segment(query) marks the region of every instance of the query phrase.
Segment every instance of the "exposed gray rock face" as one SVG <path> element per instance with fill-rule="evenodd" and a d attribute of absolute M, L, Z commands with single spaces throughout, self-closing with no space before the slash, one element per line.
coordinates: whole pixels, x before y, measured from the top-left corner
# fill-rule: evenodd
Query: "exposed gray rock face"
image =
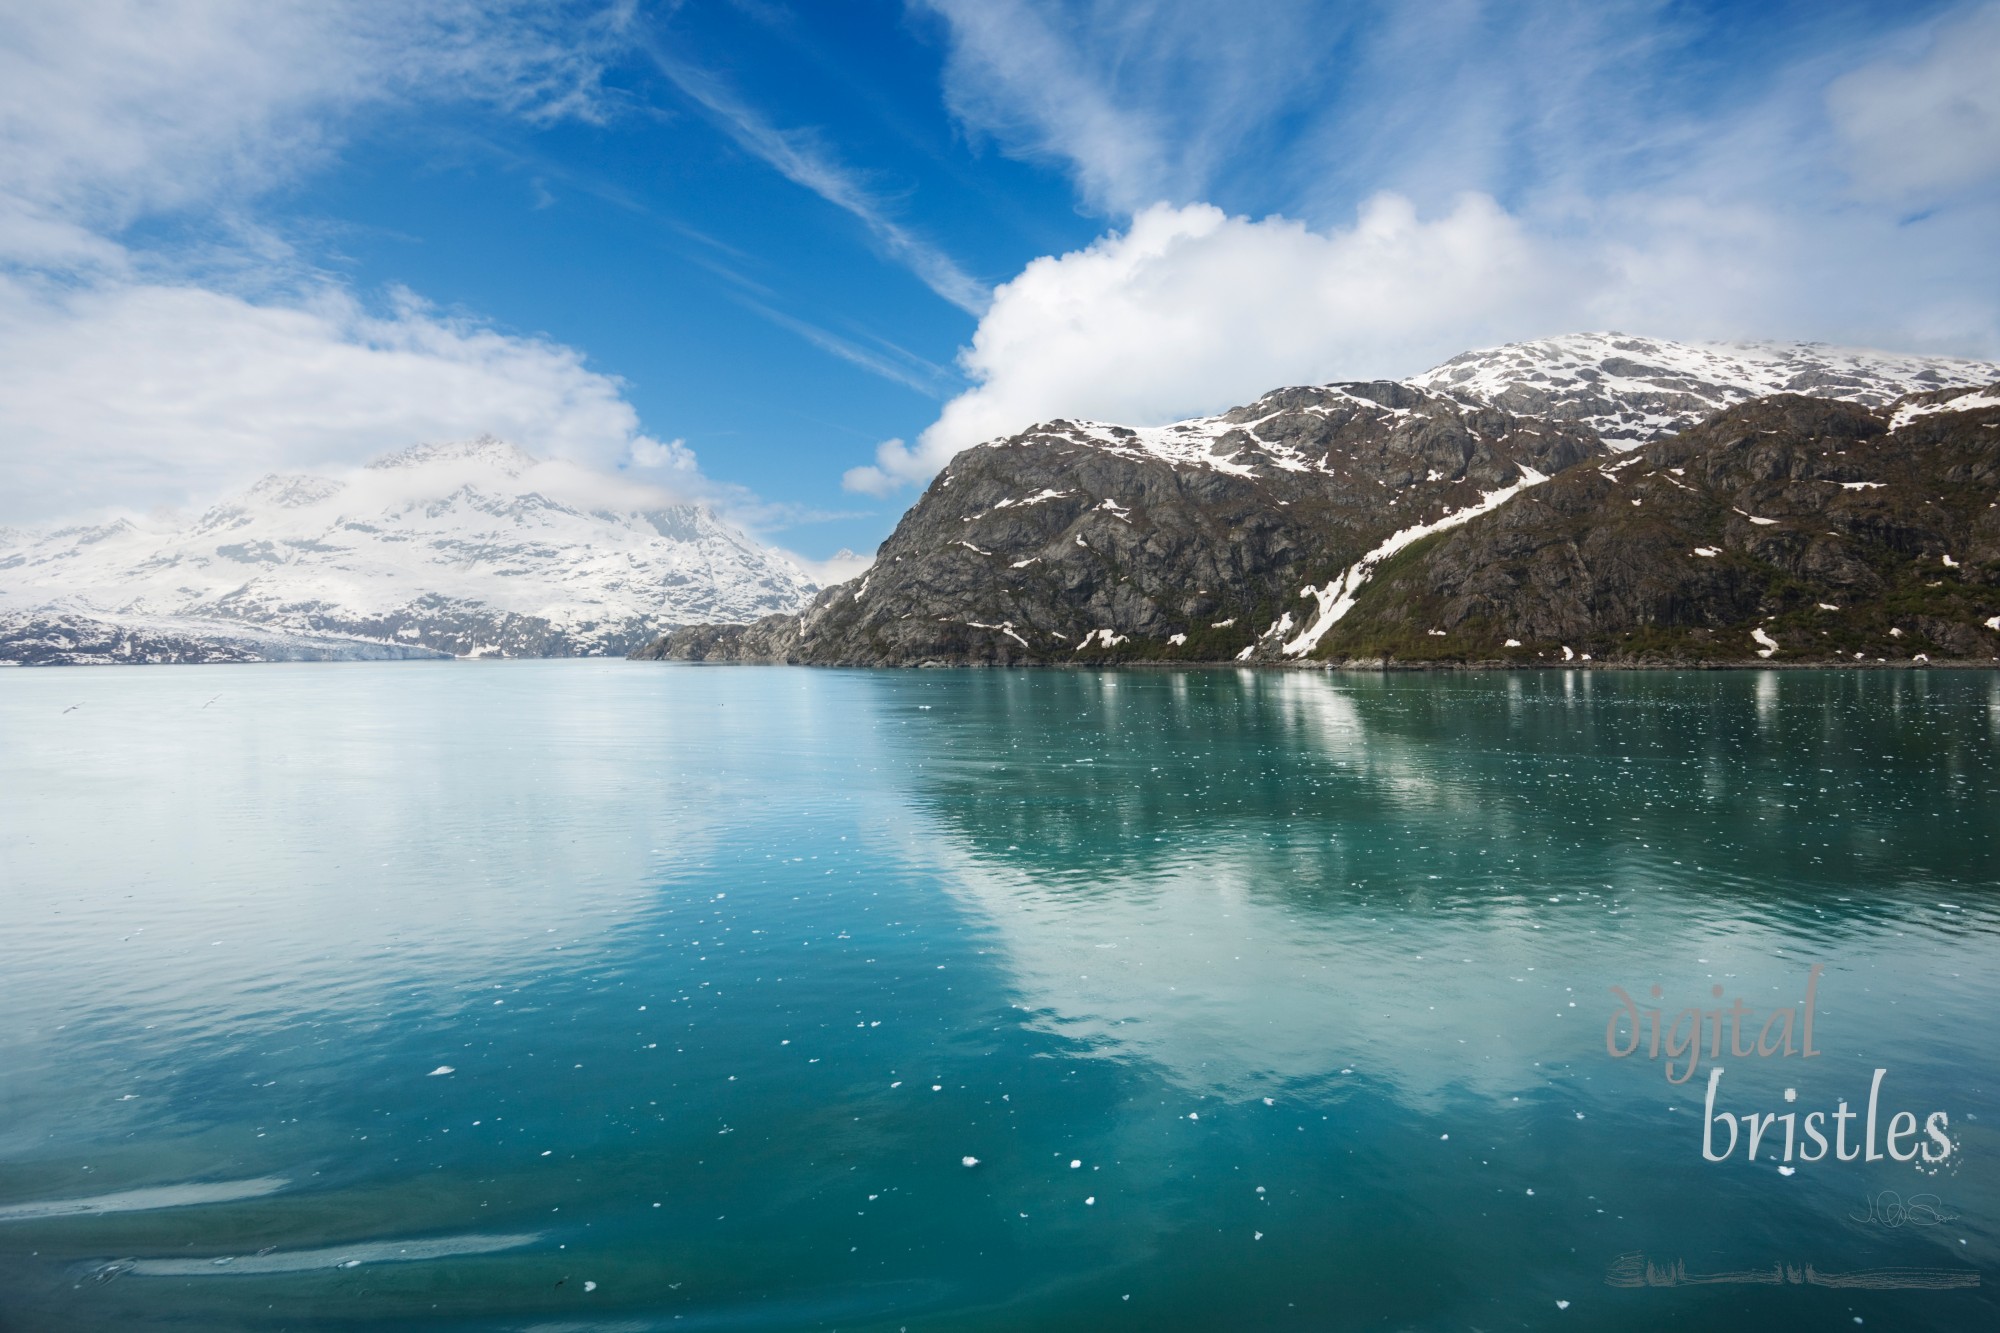
<path fill-rule="evenodd" d="M 1991 661 L 2000 658 L 2000 391 L 1947 390 L 1909 398 L 1883 412 L 1786 394 L 1749 403 L 1617 459 L 1580 465 L 1496 511 L 1412 546 L 1383 567 L 1316 650 L 1322 658 L 1415 662 L 1553 662 L 1696 663 L 1909 662 L 1923 658 Z"/>
<path fill-rule="evenodd" d="M 749 626 L 704 626 L 671 633 L 635 656 L 692 660 L 784 661 L 860 665 L 985 664 L 1232 659 L 1272 652 L 1294 627 L 1301 586 L 1333 577 L 1390 534 L 1478 506 L 1486 497 L 1605 453 L 1587 429 L 1534 422 L 1393 382 L 1284 389 L 1221 416 L 1149 430 L 1059 420 L 958 455 L 904 518 L 865 576 L 821 593 L 803 614 L 768 617 Z"/>
<path fill-rule="evenodd" d="M 1613 449 L 1626 448 L 1690 428 L 1715 412 L 1751 399 L 1781 393 L 1796 393 L 1880 408 L 1908 394 L 1981 385 L 2000 379 L 2000 365 L 1950 358 L 1907 355 L 1802 343 L 1683 343 L 1611 333 L 1582 333 L 1464 353 L 1412 381 L 1433 391 L 1463 394 L 1522 415 L 1576 422 L 1594 429 Z"/>

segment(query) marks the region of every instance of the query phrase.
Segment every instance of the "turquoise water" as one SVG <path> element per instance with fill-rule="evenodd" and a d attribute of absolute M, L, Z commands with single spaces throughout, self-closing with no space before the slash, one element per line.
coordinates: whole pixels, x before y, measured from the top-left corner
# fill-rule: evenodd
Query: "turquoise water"
<path fill-rule="evenodd" d="M 2000 1088 L 2000 675 L 1950 672 L 1333 676 L 1279 673 L 850 672 L 555 662 L 12 671 L 0 690 L 0 1329 L 929 1330 L 1078 1329 L 1987 1328 L 2000 1313 Z M 1861 1110 L 1880 1067 L 1879 1115 L 1947 1113 L 1948 1158 L 1779 1163 L 1774 1129 L 1759 1160 L 1702 1158 L 1709 1066 L 1729 1114 Z M 1721 1053 L 1677 1085 L 1648 1053 L 1607 1054 L 1614 985 L 1646 1007 L 1800 1007 L 1813 964 L 1816 1058 Z M 1795 1281 L 1619 1287 L 1637 1257 L 1691 1274 L 1918 1269 L 1978 1288 L 1873 1290 Z"/>

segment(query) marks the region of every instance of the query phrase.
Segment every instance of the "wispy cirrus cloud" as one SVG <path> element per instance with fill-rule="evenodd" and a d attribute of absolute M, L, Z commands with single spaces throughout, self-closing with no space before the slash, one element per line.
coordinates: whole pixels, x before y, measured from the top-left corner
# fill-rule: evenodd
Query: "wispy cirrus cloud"
<path fill-rule="evenodd" d="M 767 320 L 828 353 L 881 378 L 903 386 L 927 398 L 942 401 L 965 385 L 962 377 L 885 339 L 871 338 L 880 351 L 747 297 L 737 296 L 737 302 Z"/>
<path fill-rule="evenodd" d="M 308 0 L 76 0 L 65 4 L 9 6 L 0 11 L 0 205 L 11 219 L 70 230 L 82 255 L 139 217 L 184 208 L 215 215 L 320 164 L 339 147 L 347 118 L 364 107 L 397 102 L 478 100 L 535 121 L 606 116 L 602 63 L 631 21 L 631 2 L 537 4 L 529 0 L 357 0 L 337 5 Z M 24 251 L 21 231 L 0 232 L 7 259 L 63 256 L 45 244 Z"/>
<path fill-rule="evenodd" d="M 905 267 L 939 297 L 973 315 L 981 314 L 990 302 L 990 288 L 967 273 L 948 253 L 893 217 L 887 204 L 859 172 L 843 163 L 816 131 L 777 126 L 736 94 L 720 77 L 675 56 L 651 37 L 641 39 L 642 47 L 662 73 L 739 146 L 787 178 L 859 221 L 884 255 Z"/>

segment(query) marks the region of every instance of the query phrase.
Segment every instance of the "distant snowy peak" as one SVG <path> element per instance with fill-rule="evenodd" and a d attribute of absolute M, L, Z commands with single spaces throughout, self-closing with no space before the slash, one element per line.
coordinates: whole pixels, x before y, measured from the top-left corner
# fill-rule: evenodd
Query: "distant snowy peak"
<path fill-rule="evenodd" d="M 677 500 L 651 487 L 561 461 L 547 461 L 488 437 L 412 448 L 339 476 L 271 475 L 181 525 L 129 522 L 7 535 L 0 543 L 0 612 L 12 617 L 0 640 L 0 661 L 12 645 L 45 660 L 242 660 L 245 654 L 321 653 L 328 638 L 461 655 L 540 656 L 619 653 L 673 625 L 695 621 L 745 621 L 803 606 L 817 589 L 813 579 L 784 556 L 763 547 L 699 503 Z M 271 631 L 219 640 L 216 622 Z"/>
<path fill-rule="evenodd" d="M 516 476 L 539 465 L 543 461 L 512 444 L 489 435 L 482 435 L 468 440 L 422 443 L 372 461 L 366 465 L 374 471 L 424 467 L 442 464 L 473 464 L 494 469 L 506 475 Z"/>
<path fill-rule="evenodd" d="M 1417 387 L 1473 398 L 1519 415 L 1573 421 L 1590 426 L 1614 448 L 1627 448 L 1686 429 L 1716 411 L 1756 397 L 1786 392 L 1842 400 L 1879 410 L 1907 394 L 1988 385 L 2000 379 L 2000 364 L 1944 357 L 1919 356 L 1801 343 L 1684 343 L 1612 333 L 1580 333 L 1465 353 L 1411 380 Z"/>

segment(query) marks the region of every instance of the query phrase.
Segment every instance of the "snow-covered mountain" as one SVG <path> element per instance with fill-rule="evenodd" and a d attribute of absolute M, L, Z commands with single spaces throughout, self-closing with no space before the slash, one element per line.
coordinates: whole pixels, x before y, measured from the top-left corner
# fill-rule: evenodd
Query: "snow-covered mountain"
<path fill-rule="evenodd" d="M 22 661 L 244 660 L 328 656 L 382 656 L 385 648 L 411 654 L 546 656 L 620 653 L 676 624 L 750 619 L 803 605 L 816 587 L 790 560 L 760 546 L 700 504 L 677 502 L 648 488 L 485 439 L 418 446 L 341 476 L 272 475 L 183 525 L 127 521 L 33 533 L 0 531 L 0 658 Z"/>
<path fill-rule="evenodd" d="M 1420 388 L 1472 397 L 1521 416 L 1550 418 L 1589 425 L 1614 449 L 1626 449 L 1689 428 L 1708 415 L 1753 398 L 1788 392 L 1847 401 L 1875 410 L 1907 394 L 1990 384 L 2000 379 L 2000 364 L 1943 357 L 1909 355 L 1802 343 L 1683 343 L 1612 333 L 1578 333 L 1465 353 L 1409 381 Z"/>

